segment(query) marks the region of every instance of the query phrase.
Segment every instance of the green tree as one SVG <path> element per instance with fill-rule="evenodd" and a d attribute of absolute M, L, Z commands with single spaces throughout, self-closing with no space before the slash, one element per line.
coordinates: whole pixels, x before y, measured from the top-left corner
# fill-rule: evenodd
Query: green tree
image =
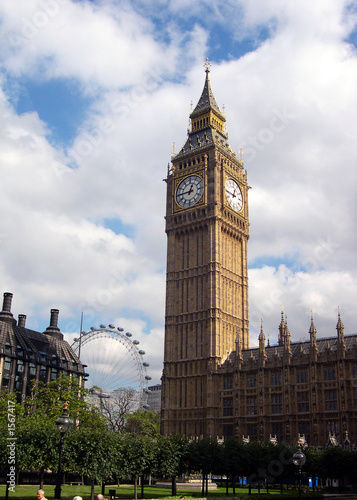
<path fill-rule="evenodd" d="M 63 464 L 63 470 L 81 475 L 87 476 L 91 481 L 92 485 L 91 494 L 91 499 L 93 500 L 94 496 L 94 483 L 106 482 L 106 479 L 117 473 L 119 462 L 118 464 L 119 443 L 116 434 L 107 430 L 99 429 L 85 428 L 79 427 L 68 432 L 65 441 L 65 450 Z"/>
<path fill-rule="evenodd" d="M 176 477 L 188 471 L 188 456 L 189 444 L 188 439 L 180 435 L 171 435 L 167 436 L 158 436 L 156 451 L 157 456 L 156 460 L 155 471 L 156 476 L 160 478 L 171 478 L 172 482 L 172 496 L 176 496 Z"/>
<path fill-rule="evenodd" d="M 134 435 L 143 435 L 147 436 L 156 437 L 160 435 L 160 416 L 158 412 L 152 411 L 143 411 L 139 409 L 134 412 L 127 414 L 126 419 L 125 432 Z"/>
<path fill-rule="evenodd" d="M 222 466 L 223 470 L 227 477 L 226 487 L 228 492 L 228 478 L 231 477 L 233 490 L 233 494 L 235 494 L 235 477 L 242 473 L 244 458 L 244 445 L 240 442 L 233 438 L 225 440 L 222 446 L 222 456 L 223 454 Z"/>
<path fill-rule="evenodd" d="M 92 427 L 96 428 L 100 425 L 104 425 L 104 420 L 100 413 L 99 409 L 88 400 L 89 390 L 79 386 L 78 382 L 75 378 L 66 376 L 61 374 L 57 379 L 46 384 L 42 382 L 32 384 L 30 395 L 24 399 L 24 416 L 30 419 L 45 418 L 54 421 L 62 414 L 64 402 L 68 403 L 68 412 L 77 423 L 86 427 Z"/>
<path fill-rule="evenodd" d="M 137 492 L 138 478 L 142 477 L 146 474 L 152 474 L 156 468 L 156 460 L 157 456 L 156 451 L 157 440 L 146 435 L 137 435 L 129 434 L 124 436 L 123 443 L 123 455 L 126 472 L 132 476 L 134 480 L 134 498 L 137 500 Z M 142 484 L 142 499 L 144 494 L 143 487 L 143 481 Z"/>
<path fill-rule="evenodd" d="M 265 481 L 270 482 L 274 479 L 273 478 L 269 471 L 269 466 L 274 457 L 274 446 L 269 443 L 255 441 L 244 445 L 245 459 L 244 464 L 245 474 L 248 479 L 248 483 L 251 485 L 255 484 L 260 485 L 265 484 Z"/>
<path fill-rule="evenodd" d="M 204 438 L 190 443 L 189 452 L 190 460 L 189 467 L 192 472 L 202 472 L 202 496 L 208 493 L 208 474 L 216 472 L 220 473 L 222 469 L 222 449 L 215 439 L 209 438 Z"/>
<path fill-rule="evenodd" d="M 322 452 L 320 463 L 320 470 L 324 478 L 334 479 L 339 480 L 340 485 L 343 484 L 344 477 L 346 473 L 346 464 L 348 461 L 349 452 L 339 447 L 332 447 L 328 448 Z"/>
<path fill-rule="evenodd" d="M 40 488 L 43 488 L 44 476 L 44 470 L 47 469 L 57 470 L 59 444 L 60 436 L 53 421 L 43 420 L 35 421 L 31 419 L 22 419 L 17 427 L 16 435 L 17 439 L 16 454 L 16 462 L 19 470 L 36 470 L 40 471 Z"/>
<path fill-rule="evenodd" d="M 306 471 L 308 475 L 311 475 L 312 477 L 321 475 L 320 474 L 321 466 L 321 460 L 322 454 L 321 450 L 318 449 L 313 447 L 309 447 L 304 450 L 304 453 L 306 457 L 306 463 L 304 466 L 304 471 Z"/>
<path fill-rule="evenodd" d="M 88 403 L 85 398 L 87 391 L 79 387 L 77 380 L 61 375 L 58 379 L 47 384 L 40 383 L 32 385 L 31 394 L 25 398 L 24 407 L 16 402 L 16 393 L 8 394 L 4 392 L 0 394 L 0 464 L 7 470 L 8 450 L 6 444 L 6 438 L 8 437 L 9 409 L 10 401 L 12 410 L 11 416 L 15 413 L 16 443 L 16 470 L 28 469 L 40 471 L 40 486 L 42 486 L 44 469 L 57 470 L 60 435 L 56 428 L 55 421 L 62 414 L 65 402 L 68 403 L 70 417 L 74 420 L 76 427 L 98 431 L 106 429 L 106 423 L 96 407 Z M 1 443 L 5 438 L 5 444 Z M 65 446 L 67 441 L 66 435 Z"/>
<path fill-rule="evenodd" d="M 64 403 L 68 403 L 68 412 L 76 426 L 96 429 L 100 428 L 104 429 L 106 425 L 105 419 L 100 413 L 99 408 L 95 406 L 89 397 L 89 390 L 79 386 L 78 381 L 74 378 L 65 376 L 61 374 L 57 379 L 46 384 L 42 382 L 32 384 L 30 396 L 25 397 L 23 417 L 29 420 L 54 422 L 63 413 Z"/>

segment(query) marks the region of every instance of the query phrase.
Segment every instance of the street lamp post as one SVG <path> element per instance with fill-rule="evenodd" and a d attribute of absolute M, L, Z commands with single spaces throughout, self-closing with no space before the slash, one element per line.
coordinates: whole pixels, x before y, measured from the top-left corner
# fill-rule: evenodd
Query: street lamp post
<path fill-rule="evenodd" d="M 65 403 L 63 412 L 61 416 L 56 420 L 56 426 L 61 436 L 60 440 L 59 449 L 59 459 L 57 480 L 55 489 L 54 493 L 54 497 L 56 500 L 60 500 L 61 496 L 62 470 L 61 472 L 62 460 L 62 453 L 64 438 L 64 436 L 67 432 L 73 425 L 73 421 L 69 418 L 67 408 L 69 403 Z"/>
<path fill-rule="evenodd" d="M 301 480 L 303 476 L 302 467 L 305 463 L 306 461 L 306 457 L 302 451 L 299 442 L 298 444 L 298 448 L 296 452 L 294 453 L 293 458 L 293 462 L 296 467 L 298 467 L 298 471 L 296 474 L 297 478 L 298 476 L 299 484 L 299 500 L 301 500 L 301 492 L 302 494 L 301 485 Z"/>

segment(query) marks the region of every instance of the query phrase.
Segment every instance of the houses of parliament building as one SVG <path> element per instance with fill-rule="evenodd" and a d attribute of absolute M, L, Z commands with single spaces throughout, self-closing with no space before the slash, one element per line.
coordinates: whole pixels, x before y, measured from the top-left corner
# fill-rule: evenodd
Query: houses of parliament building
<path fill-rule="evenodd" d="M 161 423 L 164 435 L 175 433 L 193 437 L 234 437 L 241 439 L 295 443 L 303 436 L 309 446 L 325 447 L 329 443 L 353 446 L 357 441 L 357 334 L 345 335 L 340 310 L 336 315 L 336 335 L 326 338 L 318 338 L 313 319 L 307 326 L 309 337 L 306 341 L 292 342 L 285 314 L 281 314 L 277 346 L 269 344 L 261 327 L 258 348 L 249 348 L 248 260 L 247 253 L 249 231 L 247 174 L 242 163 L 228 143 L 225 119 L 213 95 L 209 78 L 210 66 L 207 60 L 205 82 L 201 97 L 190 115 L 190 126 L 186 143 L 172 159 L 166 180 L 167 190 L 166 217 L 167 257 L 164 366 L 162 378 Z"/>

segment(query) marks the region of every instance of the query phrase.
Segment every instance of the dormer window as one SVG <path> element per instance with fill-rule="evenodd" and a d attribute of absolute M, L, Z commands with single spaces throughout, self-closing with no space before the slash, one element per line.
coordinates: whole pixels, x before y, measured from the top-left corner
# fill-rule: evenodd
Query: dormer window
<path fill-rule="evenodd" d="M 6 371 L 10 371 L 12 366 L 12 362 L 11 358 L 5 357 L 4 359 L 3 370 Z"/>
<path fill-rule="evenodd" d="M 17 372 L 19 373 L 23 373 L 24 371 L 24 362 L 20 360 L 18 360 L 17 363 Z"/>

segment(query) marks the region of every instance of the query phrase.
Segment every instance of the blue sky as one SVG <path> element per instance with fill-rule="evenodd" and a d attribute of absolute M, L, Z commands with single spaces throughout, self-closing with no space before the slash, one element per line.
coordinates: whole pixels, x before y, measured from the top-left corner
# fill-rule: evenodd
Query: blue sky
<path fill-rule="evenodd" d="M 91 104 L 92 100 L 89 96 L 83 95 L 77 82 L 59 79 L 44 81 L 36 81 L 32 80 L 22 80 L 21 86 L 16 97 L 12 103 L 18 114 L 36 112 L 41 120 L 47 124 L 49 129 L 48 140 L 54 144 L 65 145 L 70 144 L 76 136 L 81 125 L 86 117 L 86 113 Z M 15 81 L 15 85 L 19 83 Z"/>
<path fill-rule="evenodd" d="M 250 186 L 250 218 L 249 265 L 251 346 L 256 344 L 261 321 L 272 343 L 276 338 L 282 305 L 294 340 L 307 336 L 312 309 L 319 336 L 334 335 L 339 306 L 346 333 L 356 333 L 354 310 L 357 297 L 356 150 L 355 146 L 357 69 L 356 3 L 343 0 L 290 1 L 197 0 L 115 1 L 29 0 L 15 3 L 5 0 L 0 5 L 1 36 L 0 107 L 0 165 L 3 188 L 0 202 L 3 215 L 0 225 L 0 278 L 4 292 L 13 292 L 13 314 L 27 314 L 29 328 L 45 330 L 51 307 L 60 309 L 59 325 L 69 341 L 77 335 L 82 311 L 85 329 L 100 323 L 116 323 L 135 333 L 149 357 L 154 384 L 159 381 L 162 367 L 165 279 L 166 239 L 164 231 L 165 179 L 174 141 L 178 152 L 185 141 L 190 105 L 198 102 L 204 83 L 204 64 L 207 56 L 211 63 L 211 84 L 219 107 L 225 109 L 230 145 L 237 155 L 242 148 Z"/>

